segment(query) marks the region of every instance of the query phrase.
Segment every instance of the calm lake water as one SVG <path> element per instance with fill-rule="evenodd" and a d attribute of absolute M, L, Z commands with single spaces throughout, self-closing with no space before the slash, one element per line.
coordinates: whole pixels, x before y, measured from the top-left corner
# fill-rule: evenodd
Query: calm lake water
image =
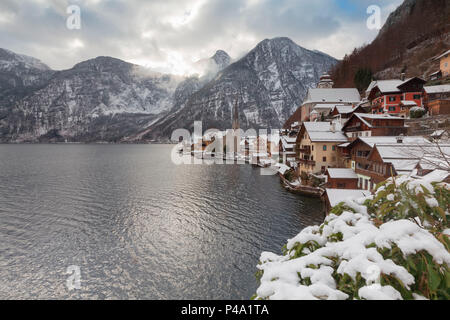
<path fill-rule="evenodd" d="M 0 299 L 249 299 L 254 293 L 258 284 L 254 276 L 260 253 L 267 250 L 280 253 L 283 245 L 303 228 L 322 221 L 322 206 L 319 200 L 306 198 L 288 193 L 281 187 L 278 176 L 260 176 L 260 170 L 247 165 L 174 165 L 169 158 L 173 146 L 163 145 L 0 145 Z M 81 290 L 68 291 L 66 284 L 68 278 L 67 269 L 71 265 L 80 266 Z"/>

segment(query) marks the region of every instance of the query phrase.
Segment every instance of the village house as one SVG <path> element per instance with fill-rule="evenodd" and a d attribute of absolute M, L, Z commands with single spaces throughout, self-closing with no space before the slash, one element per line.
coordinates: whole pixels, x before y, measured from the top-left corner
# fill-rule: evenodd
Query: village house
<path fill-rule="evenodd" d="M 351 108 L 351 105 L 331 104 L 317 104 L 313 109 L 311 113 L 310 114 L 310 121 L 322 121 L 329 116 L 334 107 L 338 105 L 341 106 L 350 106 Z"/>
<path fill-rule="evenodd" d="M 316 107 L 320 107 L 320 105 L 330 105 L 334 104 L 347 105 L 357 104 L 360 100 L 360 96 L 358 90 L 355 88 L 315 88 L 313 89 L 309 89 L 306 99 L 303 103 L 300 108 L 301 112 L 301 121 L 309 121 L 312 110 Z"/>
<path fill-rule="evenodd" d="M 348 148 L 351 142 L 346 142 L 337 146 L 338 160 L 338 167 L 341 168 L 351 168 L 351 150 Z"/>
<path fill-rule="evenodd" d="M 424 101 L 429 113 L 431 116 L 440 115 L 446 115 L 450 114 L 450 84 L 443 85 L 431 86 L 424 87 Z"/>
<path fill-rule="evenodd" d="M 350 140 L 354 140 L 359 137 L 380 136 L 396 136 L 407 133 L 407 129 L 404 124 L 406 119 L 400 117 L 396 117 L 384 114 L 377 115 L 375 114 L 368 114 L 354 113 L 343 126 L 342 130 Z"/>
<path fill-rule="evenodd" d="M 303 172 L 307 174 L 312 174 L 321 172 L 324 173 L 328 167 L 338 167 L 337 146 L 347 141 L 347 137 L 340 131 L 336 131 L 335 124 L 330 124 L 330 122 L 304 122 L 297 137 L 296 144 L 296 152 L 298 164 L 297 174 L 299 175 Z"/>
<path fill-rule="evenodd" d="M 416 147 L 431 144 L 428 140 L 420 136 L 400 137 L 378 136 L 376 137 L 361 137 L 350 143 L 347 148 L 349 150 L 351 159 L 351 167 L 355 172 L 358 178 L 358 188 L 370 190 L 378 183 L 388 178 L 393 174 L 395 175 L 399 172 L 410 172 L 417 163 L 416 156 L 421 156 L 407 153 L 402 156 L 400 154 L 398 159 L 394 157 L 382 157 L 386 154 L 379 155 L 380 150 L 384 152 L 389 145 L 393 151 L 399 151 L 398 147 L 407 146 L 412 146 Z M 393 167 L 387 163 L 396 164 L 395 171 L 391 170 Z M 378 150 L 374 153 L 374 147 L 379 146 Z M 415 160 L 409 163 L 408 160 Z M 389 162 L 391 159 L 393 162 Z M 403 161 L 398 161 L 400 159 Z"/>
<path fill-rule="evenodd" d="M 449 115 L 450 113 L 450 99 L 439 99 L 428 103 L 428 111 L 431 116 L 442 115 Z"/>
<path fill-rule="evenodd" d="M 287 135 L 285 136 L 281 136 L 280 139 L 279 149 L 280 157 L 283 163 L 290 167 L 295 167 L 296 165 L 296 158 L 295 145 L 297 137 L 296 135 L 292 136 Z"/>
<path fill-rule="evenodd" d="M 434 81 L 438 80 L 442 78 L 442 71 L 440 70 L 437 71 L 429 75 L 429 81 Z"/>
<path fill-rule="evenodd" d="M 426 86 L 423 88 L 424 94 L 424 99 L 425 103 L 428 103 L 436 100 L 445 99 L 450 99 L 450 84 L 444 84 L 446 85 Z"/>
<path fill-rule="evenodd" d="M 358 181 L 358 177 L 355 172 L 355 171 L 349 168 L 328 168 L 326 172 L 327 180 L 326 187 L 334 189 L 357 189 Z"/>
<path fill-rule="evenodd" d="M 435 80 L 440 79 L 441 77 L 445 78 L 449 76 L 450 76 L 450 50 L 447 50 L 447 51 L 438 56 L 433 59 L 434 61 L 439 60 L 440 62 L 440 70 L 435 72 L 431 75 L 430 74 L 430 79 Z"/>
<path fill-rule="evenodd" d="M 359 103 L 361 98 L 357 88 L 333 88 L 333 82 L 330 76 L 325 74 L 321 78 L 316 88 L 309 89 L 306 97 L 303 103 L 286 122 L 284 128 L 288 128 L 292 123 L 296 122 L 300 123 L 306 121 L 310 121 L 311 113 L 315 107 L 317 112 L 313 113 L 315 119 L 320 119 L 320 115 L 321 105 L 326 105 L 321 109 L 325 112 L 330 111 L 330 108 L 338 104 L 343 105 L 350 105 Z"/>
<path fill-rule="evenodd" d="M 352 114 L 357 113 L 365 113 L 365 111 L 361 104 L 356 106 L 352 105 L 337 105 L 330 111 L 330 116 L 334 119 L 338 120 L 342 125 L 350 118 Z"/>
<path fill-rule="evenodd" d="M 369 87 L 370 91 L 368 94 L 368 98 L 371 102 L 373 114 L 382 114 L 386 113 L 394 115 L 401 114 L 402 112 L 400 105 L 403 101 L 404 105 L 408 101 L 412 101 L 419 107 L 424 107 L 423 98 L 423 86 L 426 82 L 425 80 L 415 77 L 404 80 L 402 74 L 402 79 L 382 80 L 372 82 Z"/>

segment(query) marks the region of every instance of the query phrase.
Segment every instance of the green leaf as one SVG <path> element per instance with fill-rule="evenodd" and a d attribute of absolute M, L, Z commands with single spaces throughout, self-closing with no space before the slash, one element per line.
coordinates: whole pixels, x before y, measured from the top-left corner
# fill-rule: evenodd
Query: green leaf
<path fill-rule="evenodd" d="M 430 289 L 434 291 L 438 288 L 441 281 L 441 278 L 438 272 L 434 269 L 432 264 L 428 264 L 427 266 L 429 277 L 429 283 Z"/>

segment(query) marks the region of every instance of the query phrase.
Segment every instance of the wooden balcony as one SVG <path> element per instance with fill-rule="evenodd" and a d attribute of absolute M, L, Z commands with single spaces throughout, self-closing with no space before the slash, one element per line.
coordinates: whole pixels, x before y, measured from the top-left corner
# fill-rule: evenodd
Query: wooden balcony
<path fill-rule="evenodd" d="M 299 162 L 302 164 L 315 166 L 316 164 L 316 162 L 311 160 L 301 159 L 299 159 Z"/>
<path fill-rule="evenodd" d="M 303 147 L 305 148 L 300 148 L 297 150 L 301 153 L 309 155 L 311 154 L 311 147 Z"/>

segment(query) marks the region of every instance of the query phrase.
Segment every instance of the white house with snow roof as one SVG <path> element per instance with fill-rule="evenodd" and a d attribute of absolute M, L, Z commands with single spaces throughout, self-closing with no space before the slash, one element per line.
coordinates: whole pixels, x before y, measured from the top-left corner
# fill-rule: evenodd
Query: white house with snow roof
<path fill-rule="evenodd" d="M 336 105 L 350 105 L 359 103 L 361 98 L 359 93 L 356 88 L 314 88 L 309 90 L 307 96 L 305 100 L 301 106 L 301 120 L 306 121 L 310 120 L 310 114 L 314 107 L 320 108 L 320 105 L 328 105 L 325 107 L 332 107 Z"/>

